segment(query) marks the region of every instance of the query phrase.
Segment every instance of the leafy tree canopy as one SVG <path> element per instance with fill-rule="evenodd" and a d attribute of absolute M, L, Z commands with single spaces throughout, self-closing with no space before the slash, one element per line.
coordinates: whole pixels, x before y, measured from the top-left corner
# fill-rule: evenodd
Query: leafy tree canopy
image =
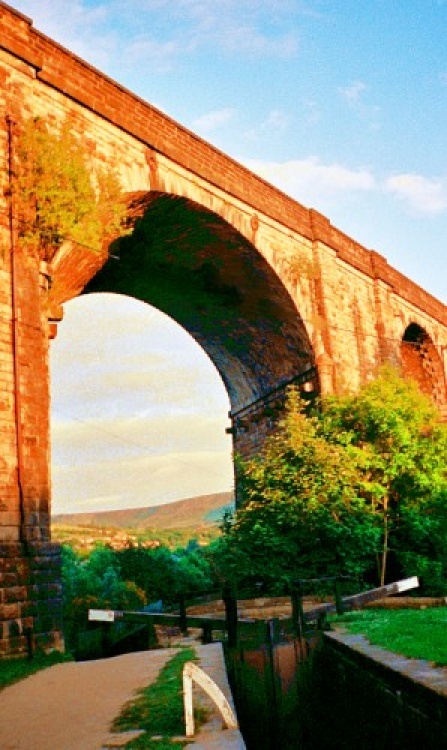
<path fill-rule="evenodd" d="M 409 535 L 414 537 L 417 528 L 422 529 L 421 516 L 427 512 L 435 535 L 434 523 L 439 524 L 443 518 L 439 498 L 447 489 L 447 428 L 440 421 L 438 412 L 428 397 L 421 393 L 416 383 L 403 379 L 394 369 L 387 367 L 382 369 L 378 378 L 362 388 L 359 394 L 342 398 L 328 398 L 323 405 L 321 422 L 326 439 L 345 446 L 360 475 L 359 494 L 367 501 L 370 508 L 377 516 L 382 532 L 382 539 L 379 569 L 379 581 L 384 584 L 387 574 L 389 552 L 393 553 L 394 562 L 403 556 Z"/>
<path fill-rule="evenodd" d="M 268 440 L 261 455 L 240 465 L 244 503 L 223 525 L 224 537 L 214 545 L 214 564 L 221 577 L 231 581 L 263 581 L 280 589 L 296 578 L 311 578 L 336 574 L 365 575 L 375 569 L 377 573 L 376 583 L 386 579 L 390 548 L 395 572 L 417 574 L 423 564 L 414 555 L 416 550 L 438 575 L 444 567 L 446 531 L 444 503 L 447 485 L 447 431 L 433 406 L 414 384 L 402 379 L 394 370 L 384 369 L 376 380 L 365 386 L 356 395 L 326 398 L 312 415 L 306 415 L 304 405 L 296 391 L 290 391 L 286 412 L 277 434 Z"/>

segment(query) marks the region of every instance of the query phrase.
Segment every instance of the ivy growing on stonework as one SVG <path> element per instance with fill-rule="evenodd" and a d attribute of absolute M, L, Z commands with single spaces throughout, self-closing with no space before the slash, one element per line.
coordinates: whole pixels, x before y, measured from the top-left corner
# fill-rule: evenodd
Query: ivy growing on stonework
<path fill-rule="evenodd" d="M 80 244 L 96 252 L 100 251 L 106 242 L 123 233 L 123 224 L 126 210 L 119 177 L 112 168 L 98 165 L 90 158 L 81 138 L 75 134 L 68 119 L 63 122 L 58 129 L 50 128 L 41 118 L 31 118 L 21 123 L 16 143 L 16 159 L 14 181 L 14 196 L 20 245 L 43 261 L 51 262 L 61 245 L 66 241 Z"/>

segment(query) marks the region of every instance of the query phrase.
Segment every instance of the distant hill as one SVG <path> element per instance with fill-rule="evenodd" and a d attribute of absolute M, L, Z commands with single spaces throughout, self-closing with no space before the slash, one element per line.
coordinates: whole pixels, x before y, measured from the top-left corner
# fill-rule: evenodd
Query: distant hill
<path fill-rule="evenodd" d="M 224 492 L 190 498 L 150 507 L 95 512 L 62 514 L 57 514 L 52 517 L 52 524 L 82 527 L 99 528 L 173 530 L 208 527 L 217 526 L 225 510 L 234 507 L 234 496 L 232 492 Z"/>

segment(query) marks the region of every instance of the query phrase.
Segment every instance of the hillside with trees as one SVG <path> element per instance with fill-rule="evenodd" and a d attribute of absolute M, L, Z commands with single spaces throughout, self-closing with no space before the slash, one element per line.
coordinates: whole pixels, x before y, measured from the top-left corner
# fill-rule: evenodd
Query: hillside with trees
<path fill-rule="evenodd" d="M 147 507 L 84 513 L 56 514 L 52 519 L 52 536 L 55 541 L 68 544 L 79 550 L 92 550 L 96 543 L 108 544 L 115 548 L 122 548 L 129 543 L 145 545 L 152 548 L 163 544 L 171 548 L 186 546 L 191 539 L 196 539 L 200 544 L 207 545 L 220 534 L 219 526 L 226 512 L 234 508 L 234 495 L 230 492 L 223 492 L 185 499 L 169 503 Z"/>

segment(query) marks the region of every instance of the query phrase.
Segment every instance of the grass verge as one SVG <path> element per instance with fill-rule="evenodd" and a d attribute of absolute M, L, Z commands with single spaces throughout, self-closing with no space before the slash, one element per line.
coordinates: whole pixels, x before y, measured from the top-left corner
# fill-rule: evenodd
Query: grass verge
<path fill-rule="evenodd" d="M 121 732 L 132 730 L 144 730 L 144 734 L 126 744 L 126 750 L 137 750 L 146 749 L 167 750 L 182 747 L 188 743 L 179 739 L 175 741 L 171 738 L 184 736 L 185 732 L 182 687 L 182 674 L 184 664 L 188 661 L 195 661 L 197 658 L 194 650 L 189 647 L 178 652 L 169 661 L 160 672 L 157 680 L 147 688 L 141 690 L 137 698 L 126 705 L 112 726 L 112 731 Z M 199 713 L 197 720 L 203 720 L 204 716 Z"/>
<path fill-rule="evenodd" d="M 67 661 L 72 661 L 72 656 L 54 651 L 50 655 L 36 653 L 31 661 L 26 658 L 10 658 L 0 660 L 0 690 L 37 672 L 55 665 L 56 664 Z"/>
<path fill-rule="evenodd" d="M 440 666 L 447 666 L 447 607 L 401 610 L 370 609 L 351 612 L 339 617 L 331 618 L 332 623 L 343 626 L 350 632 L 364 635 L 371 643 L 396 653 L 412 658 L 428 660 Z"/>

